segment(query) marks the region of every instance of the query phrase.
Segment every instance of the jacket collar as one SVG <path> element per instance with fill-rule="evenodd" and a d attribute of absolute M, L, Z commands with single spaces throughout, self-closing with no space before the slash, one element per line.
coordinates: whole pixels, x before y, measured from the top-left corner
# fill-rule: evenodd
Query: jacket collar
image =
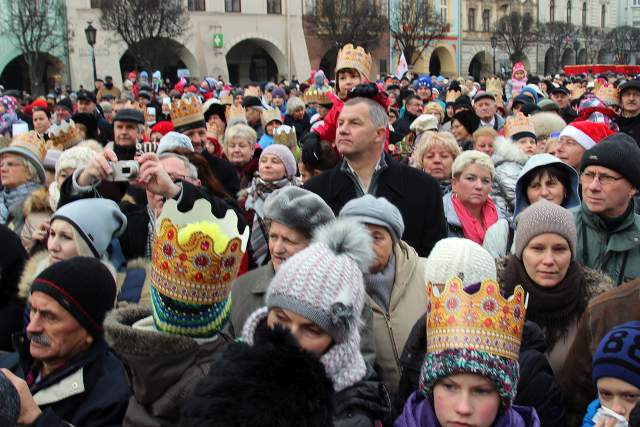
<path fill-rule="evenodd" d="M 261 274 L 256 274 L 254 282 L 251 289 L 252 294 L 261 295 L 265 294 L 269 286 L 271 280 L 275 274 L 275 270 L 271 259 L 267 264 L 255 270 L 256 272 Z"/>
<path fill-rule="evenodd" d="M 611 232 L 608 231 L 602 220 L 598 215 L 591 212 L 583 201 L 580 208 L 580 212 L 586 225 L 595 230 L 602 233 L 608 233 L 610 236 L 606 250 L 611 251 L 624 252 L 632 249 L 640 245 L 640 222 L 639 218 L 635 213 L 635 209 L 632 209 L 620 226 Z M 629 203 L 634 203 L 633 198 Z"/>

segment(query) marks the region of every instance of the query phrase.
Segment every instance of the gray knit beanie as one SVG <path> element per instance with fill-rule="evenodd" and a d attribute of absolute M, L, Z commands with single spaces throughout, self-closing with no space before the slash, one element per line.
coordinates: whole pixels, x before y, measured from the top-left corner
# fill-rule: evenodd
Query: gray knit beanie
<path fill-rule="evenodd" d="M 526 208 L 517 218 L 517 225 L 515 239 L 515 255 L 520 259 L 525 248 L 531 239 L 541 234 L 548 233 L 558 234 L 566 239 L 570 247 L 572 254 L 575 254 L 577 235 L 575 223 L 573 215 L 566 209 L 561 206 L 543 199 Z"/>
<path fill-rule="evenodd" d="M 297 166 L 295 158 L 292 153 L 290 149 L 286 146 L 281 144 L 276 144 L 274 143 L 263 150 L 260 157 L 267 155 L 274 155 L 278 157 L 284 165 L 287 178 L 291 178 L 296 175 L 297 170 Z"/>
<path fill-rule="evenodd" d="M 263 205 L 264 216 L 266 219 L 276 221 L 286 226 L 294 229 L 304 234 L 310 238 L 316 228 L 322 225 L 326 224 L 335 219 L 333 212 L 323 199 L 314 193 L 299 187 L 292 186 L 288 186 L 275 191 L 268 196 Z"/>
<path fill-rule="evenodd" d="M 404 230 L 404 224 L 402 216 L 398 208 L 382 197 L 377 198 L 369 194 L 363 196 L 349 201 L 341 210 L 339 216 L 353 218 L 364 224 L 372 224 L 382 226 L 388 229 L 394 241 L 401 240 Z"/>

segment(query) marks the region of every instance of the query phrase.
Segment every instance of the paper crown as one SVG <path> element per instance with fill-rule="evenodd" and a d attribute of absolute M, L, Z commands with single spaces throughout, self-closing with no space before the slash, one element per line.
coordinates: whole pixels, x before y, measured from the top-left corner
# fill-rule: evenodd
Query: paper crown
<path fill-rule="evenodd" d="M 66 119 L 61 122 L 60 125 L 53 123 L 47 132 L 48 138 L 48 143 L 51 148 L 63 151 L 81 142 L 82 138 L 77 127 L 72 119 Z"/>
<path fill-rule="evenodd" d="M 586 90 L 581 84 L 577 83 L 570 83 L 565 87 L 569 90 L 571 99 L 577 99 L 581 97 L 586 91 Z"/>
<path fill-rule="evenodd" d="M 156 117 L 152 115 L 149 114 L 147 107 L 145 104 L 135 101 L 127 101 L 124 108 L 130 109 L 134 109 L 139 111 L 143 114 L 145 121 L 145 123 L 152 123 L 156 121 Z"/>
<path fill-rule="evenodd" d="M 273 138 L 275 144 L 281 144 L 287 146 L 294 154 L 297 147 L 297 138 L 295 128 L 291 126 L 286 125 L 282 125 L 274 130 L 274 134 Z"/>
<path fill-rule="evenodd" d="M 221 97 L 220 96 L 220 100 L 221 104 L 228 105 L 234 104 L 233 103 L 233 96 L 230 94 L 228 94 Z"/>
<path fill-rule="evenodd" d="M 325 86 L 319 88 L 315 86 L 311 86 L 304 94 L 303 99 L 306 104 L 314 103 L 323 104 L 331 104 L 332 102 L 328 95 L 328 93 L 332 91 L 331 87 Z"/>
<path fill-rule="evenodd" d="M 512 137 L 520 133 L 526 132 L 531 134 L 536 135 L 534 123 L 530 117 L 526 116 L 521 113 L 517 113 L 517 115 L 509 117 L 506 122 L 504 127 L 506 137 Z"/>
<path fill-rule="evenodd" d="M 620 98 L 618 89 L 612 85 L 601 85 L 596 88 L 594 92 L 595 96 L 605 103 L 608 106 L 615 106 L 620 105 Z"/>
<path fill-rule="evenodd" d="M 502 85 L 500 79 L 496 78 L 488 78 L 486 81 L 486 90 L 487 92 L 495 95 L 500 94 L 502 94 Z"/>
<path fill-rule="evenodd" d="M 335 68 L 336 74 L 340 70 L 349 68 L 357 70 L 365 79 L 369 80 L 372 63 L 372 57 L 361 47 L 355 47 L 351 44 L 346 44 L 339 50 L 337 58 L 336 69 Z"/>
<path fill-rule="evenodd" d="M 429 301 L 427 308 L 427 354 L 452 349 L 472 349 L 511 359 L 518 360 L 526 310 L 525 292 L 521 286 L 516 286 L 513 295 L 506 300 L 501 294 L 498 283 L 488 280 L 481 283 L 478 291 L 471 294 L 464 289 L 461 278 L 454 277 L 447 282 L 442 293 L 431 283 L 426 284 Z"/>
<path fill-rule="evenodd" d="M 265 127 L 272 121 L 276 120 L 280 122 L 281 123 L 283 123 L 282 116 L 279 110 L 275 108 L 267 108 L 262 110 L 261 115 L 261 120 L 263 127 Z"/>
<path fill-rule="evenodd" d="M 246 122 L 246 113 L 244 107 L 238 106 L 232 104 L 226 107 L 225 113 L 225 117 L 228 124 L 235 119 L 240 120 Z"/>
<path fill-rule="evenodd" d="M 184 128 L 196 123 L 204 122 L 204 116 L 201 101 L 195 96 L 188 96 L 173 102 L 171 109 L 170 115 L 175 129 Z"/>
<path fill-rule="evenodd" d="M 19 134 L 18 136 L 14 137 L 10 144 L 9 148 L 19 148 L 24 149 L 35 156 L 40 162 L 44 161 L 47 151 L 46 142 L 42 136 L 35 131 L 30 131 Z"/>
<path fill-rule="evenodd" d="M 452 103 L 456 101 L 456 99 L 462 95 L 462 93 L 461 91 L 449 90 L 448 92 L 447 90 L 445 102 L 448 103 Z"/>
<path fill-rule="evenodd" d="M 244 96 L 251 96 L 260 98 L 261 97 L 260 90 L 258 87 L 254 86 L 248 86 L 244 91 Z"/>

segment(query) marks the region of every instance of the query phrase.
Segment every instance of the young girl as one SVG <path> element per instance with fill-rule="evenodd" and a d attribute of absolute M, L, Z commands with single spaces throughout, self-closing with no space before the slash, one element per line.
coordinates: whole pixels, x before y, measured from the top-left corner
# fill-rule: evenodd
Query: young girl
<path fill-rule="evenodd" d="M 534 408 L 519 407 L 512 404 L 517 388 L 518 376 L 518 354 L 523 331 L 525 308 L 525 296 L 522 288 L 516 288 L 514 295 L 507 299 L 501 296 L 499 286 L 496 282 L 488 280 L 479 285 L 463 288 L 461 279 L 453 278 L 447 282 L 441 294 L 430 282 L 427 286 L 429 301 L 427 312 L 427 355 L 423 364 L 420 379 L 420 389 L 410 396 L 401 415 L 395 422 L 395 427 L 436 427 L 458 425 L 472 425 L 476 427 L 539 427 L 540 423 Z"/>
<path fill-rule="evenodd" d="M 510 101 L 518 95 L 522 90 L 526 84 L 527 80 L 527 73 L 523 63 L 518 61 L 513 67 L 512 72 L 512 78 L 507 81 L 505 88 L 505 93 L 508 101 Z"/>

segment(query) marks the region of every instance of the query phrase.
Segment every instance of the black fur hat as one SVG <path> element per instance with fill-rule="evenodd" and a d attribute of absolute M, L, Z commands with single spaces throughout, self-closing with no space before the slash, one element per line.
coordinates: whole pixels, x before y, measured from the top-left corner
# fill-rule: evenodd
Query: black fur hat
<path fill-rule="evenodd" d="M 301 349 L 288 330 L 279 327 L 269 330 L 263 322 L 258 328 L 253 347 L 243 343 L 231 343 L 211 367 L 210 373 L 198 384 L 182 409 L 181 426 L 186 427 L 194 426 L 203 427 L 322 427 L 333 426 L 332 413 L 333 384 L 326 374 L 323 366 L 317 357 Z"/>

